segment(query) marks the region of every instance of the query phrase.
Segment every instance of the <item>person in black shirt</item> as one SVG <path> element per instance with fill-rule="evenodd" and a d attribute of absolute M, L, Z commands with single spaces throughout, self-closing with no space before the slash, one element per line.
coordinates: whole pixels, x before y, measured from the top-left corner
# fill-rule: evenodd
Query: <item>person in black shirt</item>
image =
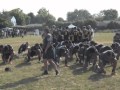
<path fill-rule="evenodd" d="M 8 63 L 12 64 L 12 60 L 14 55 L 14 51 L 11 45 L 4 45 L 2 49 L 2 52 L 1 52 L 3 63 L 6 63 L 4 64 Z"/>
<path fill-rule="evenodd" d="M 18 50 L 18 54 L 22 54 L 21 53 L 26 51 L 28 49 L 29 43 L 27 42 L 22 44 L 21 44 Z"/>
<path fill-rule="evenodd" d="M 45 69 L 43 74 L 46 75 L 48 74 L 48 62 L 53 65 L 56 73 L 57 76 L 59 72 L 58 71 L 57 66 L 54 61 L 53 61 L 55 56 L 54 51 L 54 49 L 52 45 L 53 39 L 52 35 L 49 31 L 49 29 L 45 29 L 44 32 L 45 38 L 43 40 L 43 57 L 44 65 Z"/>
<path fill-rule="evenodd" d="M 116 72 L 117 63 L 117 59 L 115 53 L 114 54 L 113 50 L 108 50 L 104 51 L 104 52 L 100 54 L 99 59 L 100 59 L 99 62 L 98 66 L 97 66 L 99 73 L 103 73 L 106 74 L 106 71 L 104 69 L 107 64 L 111 64 L 112 68 L 112 72 L 111 75 L 115 75 L 116 74 L 115 70 Z"/>

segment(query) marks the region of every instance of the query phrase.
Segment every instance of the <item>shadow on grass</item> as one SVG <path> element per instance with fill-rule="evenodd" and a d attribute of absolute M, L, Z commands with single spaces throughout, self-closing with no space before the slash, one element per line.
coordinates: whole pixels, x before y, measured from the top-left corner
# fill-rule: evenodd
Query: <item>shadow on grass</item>
<path fill-rule="evenodd" d="M 50 70 L 54 69 L 53 66 L 54 65 L 48 65 L 48 71 L 52 71 Z M 41 71 L 44 71 L 44 66 L 42 66 L 41 69 Z"/>
<path fill-rule="evenodd" d="M 80 75 L 85 73 L 91 70 L 92 69 L 88 69 L 88 70 L 83 68 L 83 66 L 78 63 L 79 64 L 74 64 L 68 67 L 72 70 L 74 70 L 71 72 L 75 75 Z"/>
<path fill-rule="evenodd" d="M 38 57 L 32 57 L 30 61 L 28 62 L 27 63 L 27 58 L 25 56 L 23 63 L 21 63 L 15 66 L 16 68 L 20 68 L 24 66 L 30 66 L 32 61 L 36 60 L 37 61 Z M 39 61 L 37 62 L 39 63 L 41 62 Z"/>
<path fill-rule="evenodd" d="M 77 68 L 81 67 L 83 66 L 78 63 L 74 63 L 74 64 L 68 67 L 72 70 L 73 70 Z"/>
<path fill-rule="evenodd" d="M 119 70 L 120 68 L 120 67 L 117 67 L 116 70 Z"/>
<path fill-rule="evenodd" d="M 65 65 L 65 58 L 62 58 L 60 61 L 60 63 Z M 68 59 L 68 64 L 72 62 L 74 62 L 74 60 L 72 59 Z"/>
<path fill-rule="evenodd" d="M 30 57 L 30 62 L 33 61 L 39 61 L 38 56 L 32 56 L 34 57 Z M 26 58 L 25 56 L 23 60 L 26 62 L 28 59 L 27 55 Z M 39 60 L 42 61 L 42 60 L 43 59 Z"/>
<path fill-rule="evenodd" d="M 33 56 L 32 58 L 31 56 L 30 62 L 32 61 L 36 61 L 34 60 L 39 61 L 38 57 L 37 56 Z"/>
<path fill-rule="evenodd" d="M 91 75 L 88 79 L 92 81 L 98 81 L 102 79 L 111 77 L 111 75 L 107 75 L 99 74 L 95 74 Z"/>
<path fill-rule="evenodd" d="M 5 63 L 1 62 L 0 65 L 1 66 L 5 65 Z"/>
<path fill-rule="evenodd" d="M 83 68 L 79 68 L 74 70 L 71 72 L 75 75 L 81 75 L 86 72 L 88 71 L 86 70 L 83 69 Z"/>
<path fill-rule="evenodd" d="M 36 82 L 41 79 L 45 79 L 46 77 L 46 79 L 52 77 L 48 75 L 41 75 L 43 74 L 32 77 L 25 78 L 15 82 L 9 83 L 2 85 L 0 85 L 0 90 L 2 89 L 3 90 L 10 89 L 11 87 L 11 89 L 21 85 L 26 85 L 31 83 Z M 54 77 L 54 76 L 53 75 L 53 77 Z"/>
<path fill-rule="evenodd" d="M 28 63 L 22 62 L 24 63 L 21 63 L 15 66 L 17 68 L 21 68 L 25 66 L 30 66 L 31 64 L 32 63 Z"/>
<path fill-rule="evenodd" d="M 27 84 L 38 81 L 38 78 L 36 77 L 28 77 L 30 78 L 26 78 L 16 82 L 10 83 L 8 83 L 2 86 L 0 86 L 0 89 L 4 89 L 5 90 L 9 88 L 14 88 L 20 85 L 24 85 Z"/>
<path fill-rule="evenodd" d="M 18 56 L 20 55 L 15 54 L 13 57 L 13 60 L 21 58 Z"/>

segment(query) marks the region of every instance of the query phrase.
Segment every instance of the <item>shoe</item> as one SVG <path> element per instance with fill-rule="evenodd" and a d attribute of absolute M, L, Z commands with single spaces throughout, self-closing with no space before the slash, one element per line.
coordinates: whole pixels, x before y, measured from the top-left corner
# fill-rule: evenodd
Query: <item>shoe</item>
<path fill-rule="evenodd" d="M 42 75 L 48 75 L 48 71 L 45 70 Z"/>
<path fill-rule="evenodd" d="M 56 72 L 56 75 L 60 74 L 59 73 L 57 69 L 55 72 Z"/>

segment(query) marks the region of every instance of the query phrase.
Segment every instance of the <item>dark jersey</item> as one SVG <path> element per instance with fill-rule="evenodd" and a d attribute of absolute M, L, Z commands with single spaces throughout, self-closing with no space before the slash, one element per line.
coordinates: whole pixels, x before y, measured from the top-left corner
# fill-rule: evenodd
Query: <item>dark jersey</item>
<path fill-rule="evenodd" d="M 78 31 L 76 31 L 78 30 L 74 31 L 73 35 L 74 33 L 74 42 L 77 43 L 79 38 L 78 35 Z"/>
<path fill-rule="evenodd" d="M 23 51 L 25 51 L 28 47 L 28 45 L 24 44 L 21 45 Z"/>
<path fill-rule="evenodd" d="M 105 63 L 107 63 L 112 62 L 110 61 L 116 58 L 115 54 L 112 50 L 108 50 L 104 52 L 100 55 L 100 60 Z"/>
<path fill-rule="evenodd" d="M 64 39 L 67 40 L 69 39 L 69 33 L 66 29 L 66 31 L 64 31 Z"/>
<path fill-rule="evenodd" d="M 13 49 L 12 46 L 8 45 L 6 45 L 3 47 L 2 54 L 4 55 L 8 54 L 12 54 L 13 53 Z"/>
<path fill-rule="evenodd" d="M 62 35 L 58 35 L 57 41 L 60 42 L 64 40 L 64 36 Z"/>
<path fill-rule="evenodd" d="M 49 32 L 45 38 L 44 37 L 43 44 L 43 48 L 44 50 L 49 42 L 52 46 L 53 38 L 52 36 Z"/>

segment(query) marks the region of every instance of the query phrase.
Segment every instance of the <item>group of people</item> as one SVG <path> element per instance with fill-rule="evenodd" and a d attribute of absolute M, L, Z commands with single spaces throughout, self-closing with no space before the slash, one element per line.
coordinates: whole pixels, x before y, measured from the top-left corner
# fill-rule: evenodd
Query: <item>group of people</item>
<path fill-rule="evenodd" d="M 93 39 L 94 35 L 94 31 L 92 27 L 90 26 L 92 25 L 87 25 L 89 26 L 83 26 L 82 29 L 74 27 L 75 28 L 70 29 L 67 27 L 64 29 L 63 30 L 59 29 L 58 30 L 54 28 L 52 29 L 53 41 L 54 42 L 68 41 L 68 40 L 72 42 L 73 43 L 77 43 L 87 41 L 91 41 Z"/>
<path fill-rule="evenodd" d="M 82 29 L 78 28 L 74 28 L 70 30 L 67 28 L 64 30 L 55 30 L 55 27 L 52 31 L 48 28 L 44 29 L 43 38 L 43 43 L 41 44 L 37 43 L 31 47 L 29 47 L 29 43 L 27 41 L 26 43 L 21 45 L 18 50 L 18 54 L 19 54 L 27 50 L 28 50 L 27 55 L 27 62 L 29 62 L 32 56 L 38 56 L 39 61 L 41 60 L 41 56 L 43 58 L 44 68 L 43 76 L 48 74 L 48 64 L 51 64 L 54 68 L 56 76 L 57 75 L 59 74 L 59 70 L 58 70 L 60 59 L 60 57 L 65 57 L 65 66 L 69 66 L 68 65 L 69 60 L 73 57 L 71 56 L 75 55 L 76 57 L 76 62 L 78 62 L 83 65 L 83 68 L 86 69 L 88 68 L 88 65 L 92 63 L 93 66 L 92 67 L 93 69 L 100 73 L 106 73 L 106 70 L 105 72 L 104 68 L 107 64 L 111 64 L 113 68 L 112 69 L 112 73 L 110 74 L 114 75 L 117 64 L 117 60 L 119 59 L 120 53 L 120 44 L 116 42 L 112 42 L 114 43 L 110 46 L 106 46 L 102 44 L 99 44 L 94 41 L 93 42 L 94 32 L 91 26 L 89 24 L 87 29 L 86 25 L 85 27 L 84 25 Z M 6 46 L 1 45 L 0 48 L 0 50 L 2 54 L 2 58 L 5 63 L 8 62 L 10 63 L 12 60 L 14 53 L 13 48 L 9 45 L 4 45 Z M 99 61 L 98 59 L 99 57 Z M 7 48 L 9 49 L 6 49 Z"/>
<path fill-rule="evenodd" d="M 17 29 L 12 29 L 14 28 L 9 29 L 5 28 L 5 29 L 0 30 L 0 38 L 4 38 L 13 37 L 20 37 L 18 36 L 24 37 L 22 36 L 26 35 L 26 30 L 22 30 L 21 28 L 21 30 Z"/>
<path fill-rule="evenodd" d="M 49 29 L 45 29 L 45 36 L 43 40 L 43 58 L 45 69 L 44 74 L 48 74 L 48 65 L 47 61 L 48 61 L 53 65 L 56 72 L 57 73 L 58 73 L 57 68 L 58 62 L 59 64 L 60 58 L 61 56 L 65 57 L 65 66 L 67 66 L 67 64 L 71 56 L 75 55 L 77 60 L 76 61 L 82 62 L 84 70 L 85 69 L 87 69 L 89 64 L 91 63 L 93 64 L 92 68 L 98 72 L 100 73 L 104 73 L 105 75 L 106 71 L 104 69 L 107 64 L 111 64 L 113 68 L 112 69 L 112 75 L 115 75 L 116 72 L 115 71 L 117 64 L 117 60 L 119 59 L 120 53 L 120 44 L 116 42 L 115 42 L 110 46 L 106 46 L 102 44 L 99 44 L 93 41 L 94 32 L 91 26 L 89 24 L 87 29 L 84 25 L 82 29 L 73 28 L 72 30 L 68 31 L 68 29 L 64 30 L 58 30 L 60 31 L 53 30 L 52 35 L 49 31 Z M 71 36 L 73 38 L 75 39 L 71 39 Z M 86 42 L 88 43 L 83 43 Z M 98 59 L 99 57 L 99 61 Z"/>
<path fill-rule="evenodd" d="M 70 31 L 67 27 L 66 30 L 55 30 L 55 27 L 52 31 L 52 33 L 50 33 L 50 30 L 48 28 L 44 30 L 44 33 L 43 38 L 44 36 L 43 43 L 43 58 L 45 69 L 44 74 L 48 74 L 48 61 L 53 65 L 57 76 L 58 72 L 59 73 L 57 68 L 57 64 L 54 62 L 57 55 L 58 56 L 56 51 L 58 50 L 55 50 L 56 47 L 53 46 L 53 42 L 54 44 L 58 44 L 59 41 L 61 43 L 63 41 L 69 41 L 73 43 L 77 43 L 87 41 L 91 41 L 94 35 L 94 32 L 91 26 L 92 25 L 88 25 L 88 28 L 85 27 L 87 26 L 83 26 L 82 31 L 79 27 L 78 29 L 76 28 L 72 28 Z M 67 67 L 67 59 L 65 64 L 66 64 Z M 69 54 L 65 55 L 68 57 L 67 55 Z M 62 53 L 64 53 L 63 51 Z M 66 50 L 65 51 L 66 53 Z M 56 52 L 56 55 L 55 53 Z"/>

